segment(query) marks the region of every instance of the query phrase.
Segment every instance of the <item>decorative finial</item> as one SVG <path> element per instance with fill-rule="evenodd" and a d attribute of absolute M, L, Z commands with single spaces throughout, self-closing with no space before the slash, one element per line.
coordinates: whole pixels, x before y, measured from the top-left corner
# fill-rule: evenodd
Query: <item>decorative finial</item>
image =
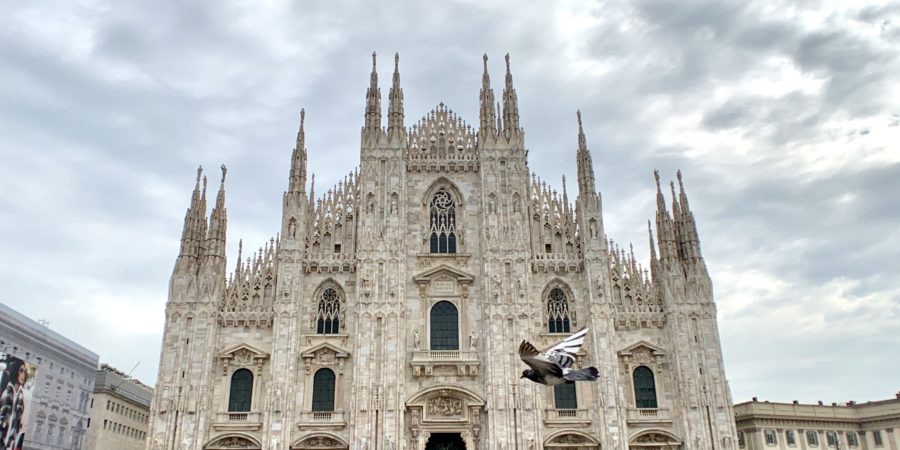
<path fill-rule="evenodd" d="M 372 54 L 373 68 L 373 72 L 375 71 L 376 67 L 376 53 L 374 50 Z"/>
<path fill-rule="evenodd" d="M 654 175 L 656 183 L 658 190 L 661 189 L 659 171 L 655 169 L 654 171 Z"/>
<path fill-rule="evenodd" d="M 301 123 L 300 125 L 302 130 L 305 120 L 305 109 L 302 108 L 301 111 Z"/>
<path fill-rule="evenodd" d="M 399 70 L 399 52 L 395 52 L 395 72 L 398 72 Z"/>
<path fill-rule="evenodd" d="M 508 52 L 505 56 L 505 58 L 507 73 L 511 72 L 510 71 L 510 57 Z"/>
<path fill-rule="evenodd" d="M 221 182 L 224 183 L 227 172 L 227 168 L 225 164 L 222 164 L 221 167 L 222 175 Z"/>
<path fill-rule="evenodd" d="M 197 175 L 196 180 L 198 184 L 200 183 L 202 174 L 202 165 L 199 165 L 197 171 Z"/>
<path fill-rule="evenodd" d="M 582 129 L 582 118 L 580 110 L 577 110 L 577 119 L 579 127 L 579 129 Z"/>

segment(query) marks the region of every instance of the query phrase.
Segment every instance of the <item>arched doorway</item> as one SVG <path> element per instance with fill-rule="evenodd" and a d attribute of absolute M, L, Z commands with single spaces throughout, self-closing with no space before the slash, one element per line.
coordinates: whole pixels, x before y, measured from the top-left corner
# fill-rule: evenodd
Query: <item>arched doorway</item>
<path fill-rule="evenodd" d="M 431 433 L 430 437 L 426 445 L 425 450 L 464 450 L 466 447 L 463 439 L 460 433 Z"/>

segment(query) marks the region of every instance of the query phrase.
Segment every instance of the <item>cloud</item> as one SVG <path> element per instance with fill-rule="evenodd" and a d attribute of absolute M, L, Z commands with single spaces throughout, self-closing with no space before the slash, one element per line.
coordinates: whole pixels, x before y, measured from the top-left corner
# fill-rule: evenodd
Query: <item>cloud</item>
<path fill-rule="evenodd" d="M 306 109 L 310 170 L 316 172 L 317 192 L 325 191 L 356 166 L 371 51 L 376 49 L 383 99 L 387 97 L 393 52 L 399 51 L 408 125 L 442 101 L 476 126 L 483 53 L 487 52 L 495 95 L 502 90 L 505 53 L 510 52 L 532 169 L 560 190 L 562 173 L 575 178 L 576 109 L 581 109 L 604 203 L 606 232 L 619 243 L 635 242 L 637 254 L 648 257 L 646 223 L 654 208 L 653 168 L 670 178 L 682 168 L 717 294 L 724 351 L 735 399 L 816 400 L 884 398 L 897 388 L 884 376 L 859 385 L 855 372 L 896 373 L 900 368 L 860 348 L 896 345 L 898 248 L 896 195 L 900 171 L 898 94 L 900 10 L 891 2 L 768 2 L 644 0 L 636 2 L 540 2 L 529 12 L 512 2 L 351 2 L 325 4 L 277 1 L 251 7 L 238 2 L 165 2 L 87 0 L 55 5 L 8 3 L 0 8 L 9 25 L 0 31 L 0 232 L 0 283 L 7 287 L 3 301 L 89 347 L 121 369 L 143 360 L 137 372 L 147 382 L 155 380 L 165 296 L 197 164 L 206 166 L 215 190 L 218 164 L 228 164 L 229 251 L 233 257 L 240 237 L 253 249 L 279 231 L 281 199 L 301 106 Z"/>

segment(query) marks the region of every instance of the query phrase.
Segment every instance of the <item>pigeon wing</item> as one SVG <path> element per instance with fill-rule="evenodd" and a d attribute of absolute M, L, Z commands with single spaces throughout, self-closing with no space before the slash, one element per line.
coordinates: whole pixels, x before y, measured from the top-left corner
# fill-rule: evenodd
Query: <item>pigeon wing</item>
<path fill-rule="evenodd" d="M 575 355 L 580 349 L 584 342 L 588 329 L 589 328 L 585 327 L 570 336 L 546 350 L 544 353 L 545 358 L 563 368 L 569 368 L 575 363 Z"/>
<path fill-rule="evenodd" d="M 546 359 L 546 355 L 541 354 L 532 344 L 523 340 L 519 347 L 519 358 L 541 376 L 552 375 L 559 377 L 563 377 L 563 371 L 560 365 L 550 360 Z"/>

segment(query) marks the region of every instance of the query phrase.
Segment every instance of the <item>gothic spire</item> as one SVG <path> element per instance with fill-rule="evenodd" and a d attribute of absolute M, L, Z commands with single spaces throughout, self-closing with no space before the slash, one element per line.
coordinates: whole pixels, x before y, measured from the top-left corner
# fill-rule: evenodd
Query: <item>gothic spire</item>
<path fill-rule="evenodd" d="M 596 190 L 595 179 L 591 155 L 587 148 L 585 135 L 583 129 L 581 111 L 577 111 L 578 129 L 577 171 L 578 172 L 579 194 L 582 195 L 595 194 Z"/>
<path fill-rule="evenodd" d="M 493 91 L 490 86 L 490 78 L 487 66 L 488 57 L 485 53 L 483 57 L 484 67 L 482 86 L 480 93 L 480 129 L 489 134 L 496 134 L 495 124 L 497 119 L 494 107 L 494 96 Z"/>
<path fill-rule="evenodd" d="M 659 246 L 659 254 L 660 260 L 667 260 L 678 257 L 677 245 L 674 232 L 674 224 L 669 214 L 665 204 L 665 199 L 662 192 L 659 174 L 658 170 L 654 170 L 654 174 L 657 190 L 657 211 L 656 216 L 658 244 Z"/>
<path fill-rule="evenodd" d="M 685 259 L 702 258 L 698 234 L 696 224 L 693 213 L 690 209 L 687 196 L 684 187 L 681 171 L 679 169 L 676 174 L 679 186 L 679 197 L 681 209 L 682 237 L 681 236 Z"/>
<path fill-rule="evenodd" d="M 390 135 L 396 134 L 401 137 L 405 135 L 404 130 L 404 117 L 403 92 L 400 86 L 399 61 L 399 53 L 395 53 L 395 64 L 392 83 L 392 86 L 389 92 L 388 133 Z"/>
<path fill-rule="evenodd" d="M 288 192 L 304 192 L 305 188 L 307 169 L 307 150 L 305 146 L 305 131 L 304 127 L 305 119 L 305 110 L 301 108 L 300 117 L 300 123 L 297 135 L 295 148 L 293 149 Z"/>
<path fill-rule="evenodd" d="M 227 172 L 226 166 L 221 164 L 222 176 L 220 186 L 217 196 L 215 205 L 210 216 L 207 243 L 206 256 L 219 257 L 224 261 L 225 255 L 225 250 L 227 223 L 227 214 L 225 206 L 225 179 Z"/>
<path fill-rule="evenodd" d="M 372 58 L 373 63 L 372 72 L 370 78 L 370 85 L 367 91 L 367 98 L 365 118 L 365 130 L 379 130 L 381 127 L 381 97 L 380 90 L 378 86 L 378 77 L 376 69 L 376 53 L 373 51 Z"/>
<path fill-rule="evenodd" d="M 652 228 L 650 220 L 648 220 L 648 233 L 649 237 L 650 259 L 650 266 L 651 280 L 656 280 L 657 274 L 657 265 L 658 263 L 656 250 L 654 241 Z"/>
<path fill-rule="evenodd" d="M 503 93 L 503 104 L 504 132 L 508 139 L 519 132 L 519 116 L 516 91 L 513 86 L 513 81 L 510 69 L 510 60 L 508 52 L 505 56 L 506 67 L 505 86 Z"/>
<path fill-rule="evenodd" d="M 202 166 L 198 166 L 197 172 L 195 188 L 192 193 L 190 205 L 186 211 L 181 239 L 181 245 L 180 249 L 179 260 L 183 257 L 194 257 L 196 233 L 198 227 L 197 218 L 197 212 L 200 208 L 202 170 Z M 205 214 L 204 210 L 201 214 Z"/>

